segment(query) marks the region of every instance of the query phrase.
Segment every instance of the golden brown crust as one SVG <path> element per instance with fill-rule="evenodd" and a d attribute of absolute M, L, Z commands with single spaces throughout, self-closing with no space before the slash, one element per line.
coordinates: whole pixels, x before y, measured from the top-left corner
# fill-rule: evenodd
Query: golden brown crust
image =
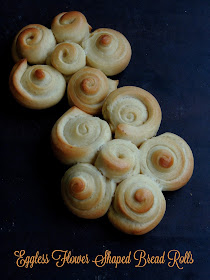
<path fill-rule="evenodd" d="M 133 143 L 138 146 L 144 141 L 149 138 L 153 137 L 157 132 L 159 128 L 162 116 L 160 107 L 156 99 L 148 92 L 140 88 L 132 86 L 126 86 L 118 89 L 114 91 L 108 96 L 103 105 L 102 109 L 103 117 L 110 125 L 112 132 L 115 132 L 115 138 L 129 140 Z"/>
<path fill-rule="evenodd" d="M 144 142 L 140 147 L 141 173 L 145 174 L 160 184 L 163 191 L 173 191 L 178 189 L 184 186 L 190 179 L 192 175 L 194 166 L 194 160 L 192 152 L 188 144 L 180 137 L 174 134 L 170 133 L 165 133 Z"/>
<path fill-rule="evenodd" d="M 139 153 L 138 149 L 135 145 L 128 141 L 116 139 L 106 143 L 102 148 L 99 153 L 96 160 L 95 165 L 102 173 L 106 177 L 115 181 L 116 182 L 120 182 L 126 178 L 133 175 L 140 173 L 140 166 Z"/>
<path fill-rule="evenodd" d="M 120 183 L 117 187 L 113 201 L 108 213 L 108 217 L 111 223 L 118 229 L 128 234 L 139 235 L 145 234 L 150 231 L 158 225 L 163 217 L 165 212 L 166 206 L 166 202 L 164 197 L 159 187 L 156 183 L 146 176 L 138 174 L 138 175 L 132 176 L 125 180 Z"/>
<path fill-rule="evenodd" d="M 12 49 L 12 55 L 15 62 L 17 62 L 25 57 L 29 63 L 34 64 L 41 64 L 45 63 L 47 57 L 52 51 L 56 44 L 56 42 L 53 34 L 51 30 L 42 25 L 38 24 L 30 24 L 21 29 L 16 36 L 13 42 Z"/>
<path fill-rule="evenodd" d="M 76 107 L 72 107 L 56 122 L 53 128 L 51 133 L 53 150 L 56 156 L 59 160 L 65 164 L 73 164 L 79 162 L 93 162 L 101 146 L 105 143 L 111 139 L 111 132 L 108 124 L 104 121 L 96 117 L 92 117 Z"/>
<path fill-rule="evenodd" d="M 80 12 L 76 11 L 73 11 L 69 12 L 64 12 L 59 14 L 53 19 L 51 27 L 55 37 L 58 43 L 63 42 L 69 40 L 76 43 L 80 43 L 88 36 L 91 29 L 91 28 L 87 22 L 86 17 Z"/>
<path fill-rule="evenodd" d="M 9 83 L 10 89 L 15 99 L 22 105 L 31 109 L 44 109 L 53 106 L 59 102 L 62 98 L 65 92 L 66 84 L 64 79 L 62 75 L 58 71 L 51 67 L 46 65 L 41 65 L 27 66 L 27 59 L 22 59 L 16 64 L 14 66 L 10 74 Z"/>
<path fill-rule="evenodd" d="M 61 186 L 61 190 L 62 196 L 66 205 L 71 212 L 80 217 L 88 219 L 95 219 L 105 215 L 109 208 L 113 197 L 116 185 L 114 182 L 107 179 L 93 166 L 89 164 L 80 163 L 80 164 L 75 165 L 67 170 L 62 179 Z"/>
<path fill-rule="evenodd" d="M 82 46 L 87 54 L 87 63 L 88 65 L 99 69 L 109 76 L 115 75 L 123 71 L 128 65 L 130 61 L 131 57 L 131 47 L 128 41 L 124 36 L 124 35 L 117 31 L 111 29 L 105 28 L 101 28 L 94 31 L 87 39 L 82 42 Z"/>
<path fill-rule="evenodd" d="M 107 78 L 103 72 L 97 69 L 90 67 L 84 67 L 73 75 L 68 83 L 67 94 L 70 105 L 74 104 L 76 106 L 87 113 L 92 114 L 97 114 L 101 113 L 102 106 L 105 99 L 109 93 L 117 88 L 118 82 Z"/>

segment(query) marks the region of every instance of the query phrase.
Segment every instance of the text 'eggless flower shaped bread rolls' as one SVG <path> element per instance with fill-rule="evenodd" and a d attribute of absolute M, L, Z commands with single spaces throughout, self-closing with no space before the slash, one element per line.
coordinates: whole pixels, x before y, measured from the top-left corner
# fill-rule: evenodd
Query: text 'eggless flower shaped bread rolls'
<path fill-rule="evenodd" d="M 117 187 L 113 201 L 108 213 L 108 217 L 111 223 L 118 229 L 128 234 L 139 235 L 145 234 L 150 231 L 159 224 L 164 215 L 166 207 L 166 202 L 164 197 L 158 185 L 151 179 L 143 175 L 140 174 L 130 177 L 121 182 Z"/>
<path fill-rule="evenodd" d="M 104 101 L 108 94 L 117 88 L 118 82 L 117 80 L 115 81 L 108 78 L 106 76 L 103 72 L 97 69 L 90 67 L 86 67 L 76 72 L 70 79 L 67 89 L 67 94 L 70 106 L 74 105 L 78 107 L 87 113 L 92 114 L 97 114 L 101 113 L 102 106 Z"/>
<path fill-rule="evenodd" d="M 67 164 L 73 164 L 79 162 L 91 163 L 95 160 L 97 153 L 102 145 L 104 145 L 107 141 L 111 140 L 111 132 L 108 124 L 104 121 L 99 118 L 89 115 L 84 112 L 76 107 L 72 107 L 56 122 L 52 130 L 51 137 L 52 135 L 52 144 L 53 150 L 56 156 L 62 163 Z"/>
<path fill-rule="evenodd" d="M 82 46 L 87 54 L 87 64 L 92 67 L 97 68 L 104 72 L 108 76 L 116 75 L 121 72 L 126 68 L 130 61 L 131 57 L 131 47 L 128 41 L 123 34 L 117 31 L 110 29 L 106 28 L 102 28 L 96 30 L 92 33 L 90 35 L 87 39 L 82 42 Z"/>
<path fill-rule="evenodd" d="M 21 59 L 26 58 L 29 63 L 32 64 L 41 64 L 45 63 L 46 59 L 48 56 L 52 51 L 56 44 L 56 41 L 53 34 L 51 30 L 42 25 L 36 24 L 30 24 L 21 29 L 14 39 L 12 47 L 12 55 L 15 62 L 17 62 Z"/>
<path fill-rule="evenodd" d="M 69 12 L 64 12 L 59 14 L 53 19 L 52 23 L 51 28 L 58 43 L 63 42 L 69 40 L 76 43 L 80 43 L 88 36 L 91 29 L 91 27 L 87 22 L 86 17 L 80 12 L 76 11 L 73 11 Z"/>
<path fill-rule="evenodd" d="M 47 59 L 46 63 L 53 66 L 55 68 L 61 73 L 66 76 L 74 74 L 76 72 L 82 68 L 86 65 L 86 56 L 84 51 L 81 46 L 73 42 L 71 42 L 67 41 L 56 45 L 56 46 L 51 54 Z"/>
<path fill-rule="evenodd" d="M 141 172 L 156 181 L 160 186 L 163 191 L 173 191 L 178 189 L 184 186 L 188 182 L 192 175 L 194 166 L 194 160 L 192 152 L 190 148 L 186 142 L 180 137 L 172 133 L 165 133 L 161 135 L 148 140 L 143 143 L 139 150 L 140 150 Z"/>
<path fill-rule="evenodd" d="M 115 139 L 108 142 L 103 146 L 98 155 L 96 160 L 95 165 L 102 173 L 102 174 L 110 179 L 112 179 L 116 182 L 120 182 L 130 176 L 140 173 L 140 160 L 139 151 L 137 147 L 129 141 L 119 139 Z"/>
<path fill-rule="evenodd" d="M 95 219 L 105 215 L 109 208 L 115 191 L 116 184 L 103 176 L 93 165 L 85 163 L 82 163 L 75 165 L 66 171 L 61 183 L 61 188 L 62 196 L 66 205 L 72 213 L 80 217 L 88 219 Z"/>
<path fill-rule="evenodd" d="M 119 139 L 129 140 L 133 143 L 138 146 L 147 139 L 153 137 L 157 132 L 159 128 L 161 121 L 162 115 L 160 107 L 155 97 L 148 92 L 140 88 L 132 86 L 126 86 L 118 89 L 114 91 L 108 96 L 103 105 L 102 109 L 102 113 L 104 118 L 109 124 L 113 133 L 115 133 L 115 138 L 121 138 Z"/>
<path fill-rule="evenodd" d="M 15 99 L 22 105 L 29 108 L 34 109 L 44 109 L 52 106 L 56 104 L 61 100 L 64 95 L 66 87 L 66 83 L 64 77 L 57 70 L 50 66 L 46 65 L 40 65 L 28 66 L 26 61 L 28 60 L 24 59 L 15 64 L 11 72 L 9 81 L 10 89 Z"/>

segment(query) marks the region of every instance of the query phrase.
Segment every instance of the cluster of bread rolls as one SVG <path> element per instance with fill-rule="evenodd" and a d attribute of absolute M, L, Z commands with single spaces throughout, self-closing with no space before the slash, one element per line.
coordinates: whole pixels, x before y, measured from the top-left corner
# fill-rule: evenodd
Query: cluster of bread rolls
<path fill-rule="evenodd" d="M 70 109 L 61 116 L 52 128 L 51 139 L 52 148 L 55 155 L 63 164 L 70 165 L 62 179 L 61 190 L 63 200 L 71 212 L 80 217 L 88 219 L 96 219 L 108 213 L 108 218 L 114 226 L 125 233 L 138 235 L 145 234 L 159 224 L 164 215 L 166 207 L 166 202 L 162 191 L 174 191 L 184 186 L 192 176 L 194 165 L 193 155 L 189 146 L 181 137 L 169 132 L 156 136 L 162 117 L 160 105 L 153 95 L 139 87 L 125 86 L 117 89 L 119 81 L 106 77 L 118 74 L 128 66 L 131 58 L 131 47 L 127 39 L 120 32 L 106 28 L 100 28 L 91 33 L 92 29 L 84 15 L 79 12 L 73 11 L 59 14 L 54 18 L 50 29 L 38 24 L 31 24 L 21 29 L 15 37 L 12 47 L 12 54 L 16 63 L 11 72 L 9 82 L 11 91 L 16 100 L 22 105 L 32 109 L 43 109 L 53 106 L 61 100 L 66 90 Z"/>
<path fill-rule="evenodd" d="M 82 13 L 75 11 L 61 13 L 54 18 L 51 25 L 51 29 L 39 24 L 31 24 L 26 26 L 19 31 L 15 37 L 12 47 L 12 54 L 13 58 L 16 63 L 12 70 L 9 83 L 11 91 L 15 99 L 23 106 L 33 109 L 44 109 L 53 106 L 63 98 L 66 88 L 70 105 L 74 105 L 86 112 L 92 114 L 99 114 L 102 108 L 103 102 L 109 93 L 117 88 L 118 82 L 106 77 L 106 75 L 116 75 L 125 69 L 129 63 L 131 58 L 131 47 L 127 39 L 119 32 L 111 29 L 105 28 L 98 29 L 91 33 L 91 27 L 88 23 L 86 18 Z"/>

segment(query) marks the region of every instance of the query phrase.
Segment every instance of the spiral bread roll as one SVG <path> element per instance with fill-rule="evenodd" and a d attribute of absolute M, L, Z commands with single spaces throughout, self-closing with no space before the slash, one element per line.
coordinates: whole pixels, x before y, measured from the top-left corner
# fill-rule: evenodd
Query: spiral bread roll
<path fill-rule="evenodd" d="M 102 173 L 106 177 L 113 180 L 118 183 L 130 176 L 140 173 L 140 167 L 139 150 L 135 145 L 128 141 L 119 139 L 115 139 L 108 142 L 103 146 L 98 155 L 96 160 L 95 165 Z"/>
<path fill-rule="evenodd" d="M 56 122 L 52 130 L 52 144 L 53 150 L 58 159 L 65 164 L 74 164 L 78 162 L 92 163 L 95 160 L 97 153 L 101 146 L 111 139 L 111 132 L 109 127 L 107 123 L 99 118 L 89 115 L 84 112 L 76 107 L 72 107 Z"/>
<path fill-rule="evenodd" d="M 115 138 L 129 140 L 133 143 L 138 146 L 144 141 L 152 136 L 156 135 L 160 125 L 162 116 L 160 107 L 156 99 L 148 92 L 140 88 L 132 86 L 126 86 L 118 89 L 114 91 L 108 96 L 103 105 L 102 109 L 102 113 L 104 118 L 109 124 L 111 128 L 112 132 L 115 132 Z"/>
<path fill-rule="evenodd" d="M 186 142 L 180 137 L 172 133 L 165 133 L 161 135 L 153 138 L 144 142 L 140 148 L 141 172 L 156 181 L 160 186 L 163 191 L 173 191 L 178 189 L 184 186 L 188 182 L 192 175 L 194 166 L 194 160 L 192 152 L 190 148 Z"/>
<path fill-rule="evenodd" d="M 16 36 L 13 42 L 12 49 L 12 55 L 15 62 L 17 62 L 25 57 L 29 63 L 32 64 L 41 64 L 45 63 L 47 56 L 51 53 L 54 48 L 56 44 L 56 42 L 53 34 L 51 30 L 42 25 L 38 24 L 30 24 L 21 29 Z"/>
<path fill-rule="evenodd" d="M 163 217 L 166 209 L 166 202 L 164 197 L 158 185 L 152 180 L 146 176 L 140 174 L 130 177 L 121 182 L 117 187 L 113 201 L 108 213 L 108 217 L 111 223 L 118 229 L 128 234 L 139 235 L 145 234 L 150 231 L 157 226 Z"/>
<path fill-rule="evenodd" d="M 106 77 L 106 75 L 98 69 L 90 67 L 85 67 L 74 74 L 71 78 L 68 84 L 67 93 L 68 99 L 70 105 L 74 104 L 75 105 L 84 111 L 90 114 L 96 114 L 100 113 L 104 100 L 110 92 L 116 89 L 119 81 L 114 81 Z"/>
<path fill-rule="evenodd" d="M 58 43 L 63 42 L 69 40 L 76 43 L 80 43 L 88 36 L 91 29 L 91 27 L 87 22 L 86 17 L 80 12 L 76 11 L 73 11 L 69 12 L 64 12 L 59 14 L 53 19 L 52 23 L 51 28 Z"/>
<path fill-rule="evenodd" d="M 92 33 L 90 35 L 87 39 L 82 42 L 82 45 L 87 55 L 87 63 L 88 65 L 99 69 L 109 76 L 115 75 L 121 72 L 126 68 L 130 61 L 131 57 L 131 47 L 128 41 L 124 36 L 124 35 L 117 31 L 110 29 L 106 28 L 102 28 L 96 30 Z"/>
<path fill-rule="evenodd" d="M 9 81 L 10 89 L 15 99 L 22 105 L 29 108 L 34 109 L 44 109 L 52 106 L 58 103 L 62 98 L 64 96 L 66 85 L 65 79 L 63 77 L 57 70 L 50 66 L 46 65 L 41 65 L 27 66 L 27 60 L 23 59 L 18 62 L 13 68 L 11 72 Z"/>
<path fill-rule="evenodd" d="M 51 65 L 55 68 L 61 73 L 68 76 L 73 74 L 82 68 L 86 65 L 86 56 L 84 51 L 81 46 L 75 43 L 67 41 L 68 42 L 64 42 L 57 45 L 56 46 L 52 53 L 47 59 L 47 64 Z"/>
<path fill-rule="evenodd" d="M 93 165 L 86 163 L 80 163 L 68 169 L 62 179 L 61 188 L 62 196 L 66 205 L 71 212 L 80 217 L 88 219 L 95 219 L 101 217 L 106 214 L 110 206 L 112 199 L 115 190 L 116 184 L 103 176 Z"/>

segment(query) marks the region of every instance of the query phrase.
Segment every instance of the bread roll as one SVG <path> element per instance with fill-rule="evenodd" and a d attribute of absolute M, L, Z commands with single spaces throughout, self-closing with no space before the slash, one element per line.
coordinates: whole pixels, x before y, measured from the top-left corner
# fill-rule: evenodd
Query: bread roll
<path fill-rule="evenodd" d="M 21 29 L 16 36 L 13 42 L 12 49 L 12 55 L 15 62 L 17 62 L 21 59 L 26 58 L 27 60 L 30 64 L 44 64 L 48 55 L 51 53 L 54 48 L 56 44 L 56 42 L 53 34 L 51 30 L 42 25 L 38 24 L 30 24 Z"/>
<path fill-rule="evenodd" d="M 148 92 L 140 88 L 132 86 L 126 86 L 118 89 L 114 91 L 108 96 L 103 105 L 102 109 L 103 117 L 110 125 L 112 132 L 115 132 L 115 138 L 129 140 L 133 143 L 138 146 L 147 139 L 153 137 L 157 132 L 159 128 L 161 121 L 162 116 L 160 107 L 156 99 Z"/>
<path fill-rule="evenodd" d="M 105 99 L 109 93 L 117 88 L 118 82 L 107 78 L 104 73 L 97 69 L 89 67 L 85 67 L 74 74 L 71 78 L 68 85 L 67 92 L 69 103 L 71 105 L 73 104 L 89 114 L 97 114 L 101 113 L 102 106 Z"/>
<path fill-rule="evenodd" d="M 87 22 L 86 17 L 80 12 L 76 11 L 73 11 L 69 12 L 64 12 L 59 14 L 53 19 L 51 27 L 55 37 L 58 43 L 63 42 L 69 40 L 76 43 L 80 43 L 88 36 L 91 29 L 90 25 Z"/>
<path fill-rule="evenodd" d="M 139 151 L 137 147 L 129 141 L 119 139 L 115 139 L 108 142 L 103 146 L 98 155 L 96 160 L 95 165 L 102 173 L 105 176 L 110 179 L 112 179 L 116 182 L 120 182 L 125 179 L 132 175 L 140 173 L 140 160 Z"/>
<path fill-rule="evenodd" d="M 74 164 L 78 162 L 92 163 L 95 159 L 98 152 L 101 146 L 111 139 L 111 132 L 108 124 L 104 121 L 96 117 L 92 117 L 76 107 L 72 107 L 56 122 L 52 130 L 52 146 L 55 154 L 60 161 L 65 164 Z"/>
<path fill-rule="evenodd" d="M 99 69 L 109 76 L 115 75 L 121 72 L 126 68 L 130 61 L 131 57 L 131 47 L 127 39 L 120 32 L 110 29 L 106 28 L 102 28 L 94 31 L 87 39 L 82 42 L 82 45 L 87 55 L 87 61 L 88 65 Z"/>
<path fill-rule="evenodd" d="M 82 163 L 75 165 L 67 170 L 62 180 L 61 186 L 62 196 L 66 205 L 72 213 L 80 217 L 88 219 L 95 219 L 105 215 L 109 208 L 115 191 L 116 184 L 103 176 L 93 165 L 85 163 Z"/>
<path fill-rule="evenodd" d="M 125 180 L 120 183 L 117 187 L 113 201 L 108 213 L 108 217 L 111 223 L 118 229 L 128 234 L 139 235 L 145 234 L 150 231 L 157 226 L 163 217 L 165 212 L 166 206 L 166 202 L 164 197 L 158 185 L 152 180 L 146 176 L 138 174 L 139 175 L 132 176 Z"/>
<path fill-rule="evenodd" d="M 27 60 L 23 59 L 18 62 L 13 68 L 11 72 L 9 81 L 10 89 L 15 99 L 22 105 L 29 108 L 34 109 L 44 109 L 52 106 L 58 103 L 62 98 L 64 96 L 66 85 L 65 79 L 63 77 L 57 70 L 50 66 L 46 65 L 41 65 L 27 66 Z"/>
<path fill-rule="evenodd" d="M 173 191 L 178 189 L 184 186 L 188 182 L 192 175 L 194 166 L 194 161 L 192 152 L 190 148 L 186 142 L 180 137 L 174 134 L 170 133 L 165 133 L 144 142 L 140 148 L 141 173 L 146 175 L 156 181 L 160 186 L 163 191 Z"/>
<path fill-rule="evenodd" d="M 71 75 L 73 74 L 82 68 L 86 65 L 86 56 L 84 51 L 81 46 L 75 43 L 67 41 L 68 42 L 64 42 L 57 45 L 56 46 L 51 55 L 49 56 L 50 64 L 55 68 L 61 73 L 65 75 Z"/>

